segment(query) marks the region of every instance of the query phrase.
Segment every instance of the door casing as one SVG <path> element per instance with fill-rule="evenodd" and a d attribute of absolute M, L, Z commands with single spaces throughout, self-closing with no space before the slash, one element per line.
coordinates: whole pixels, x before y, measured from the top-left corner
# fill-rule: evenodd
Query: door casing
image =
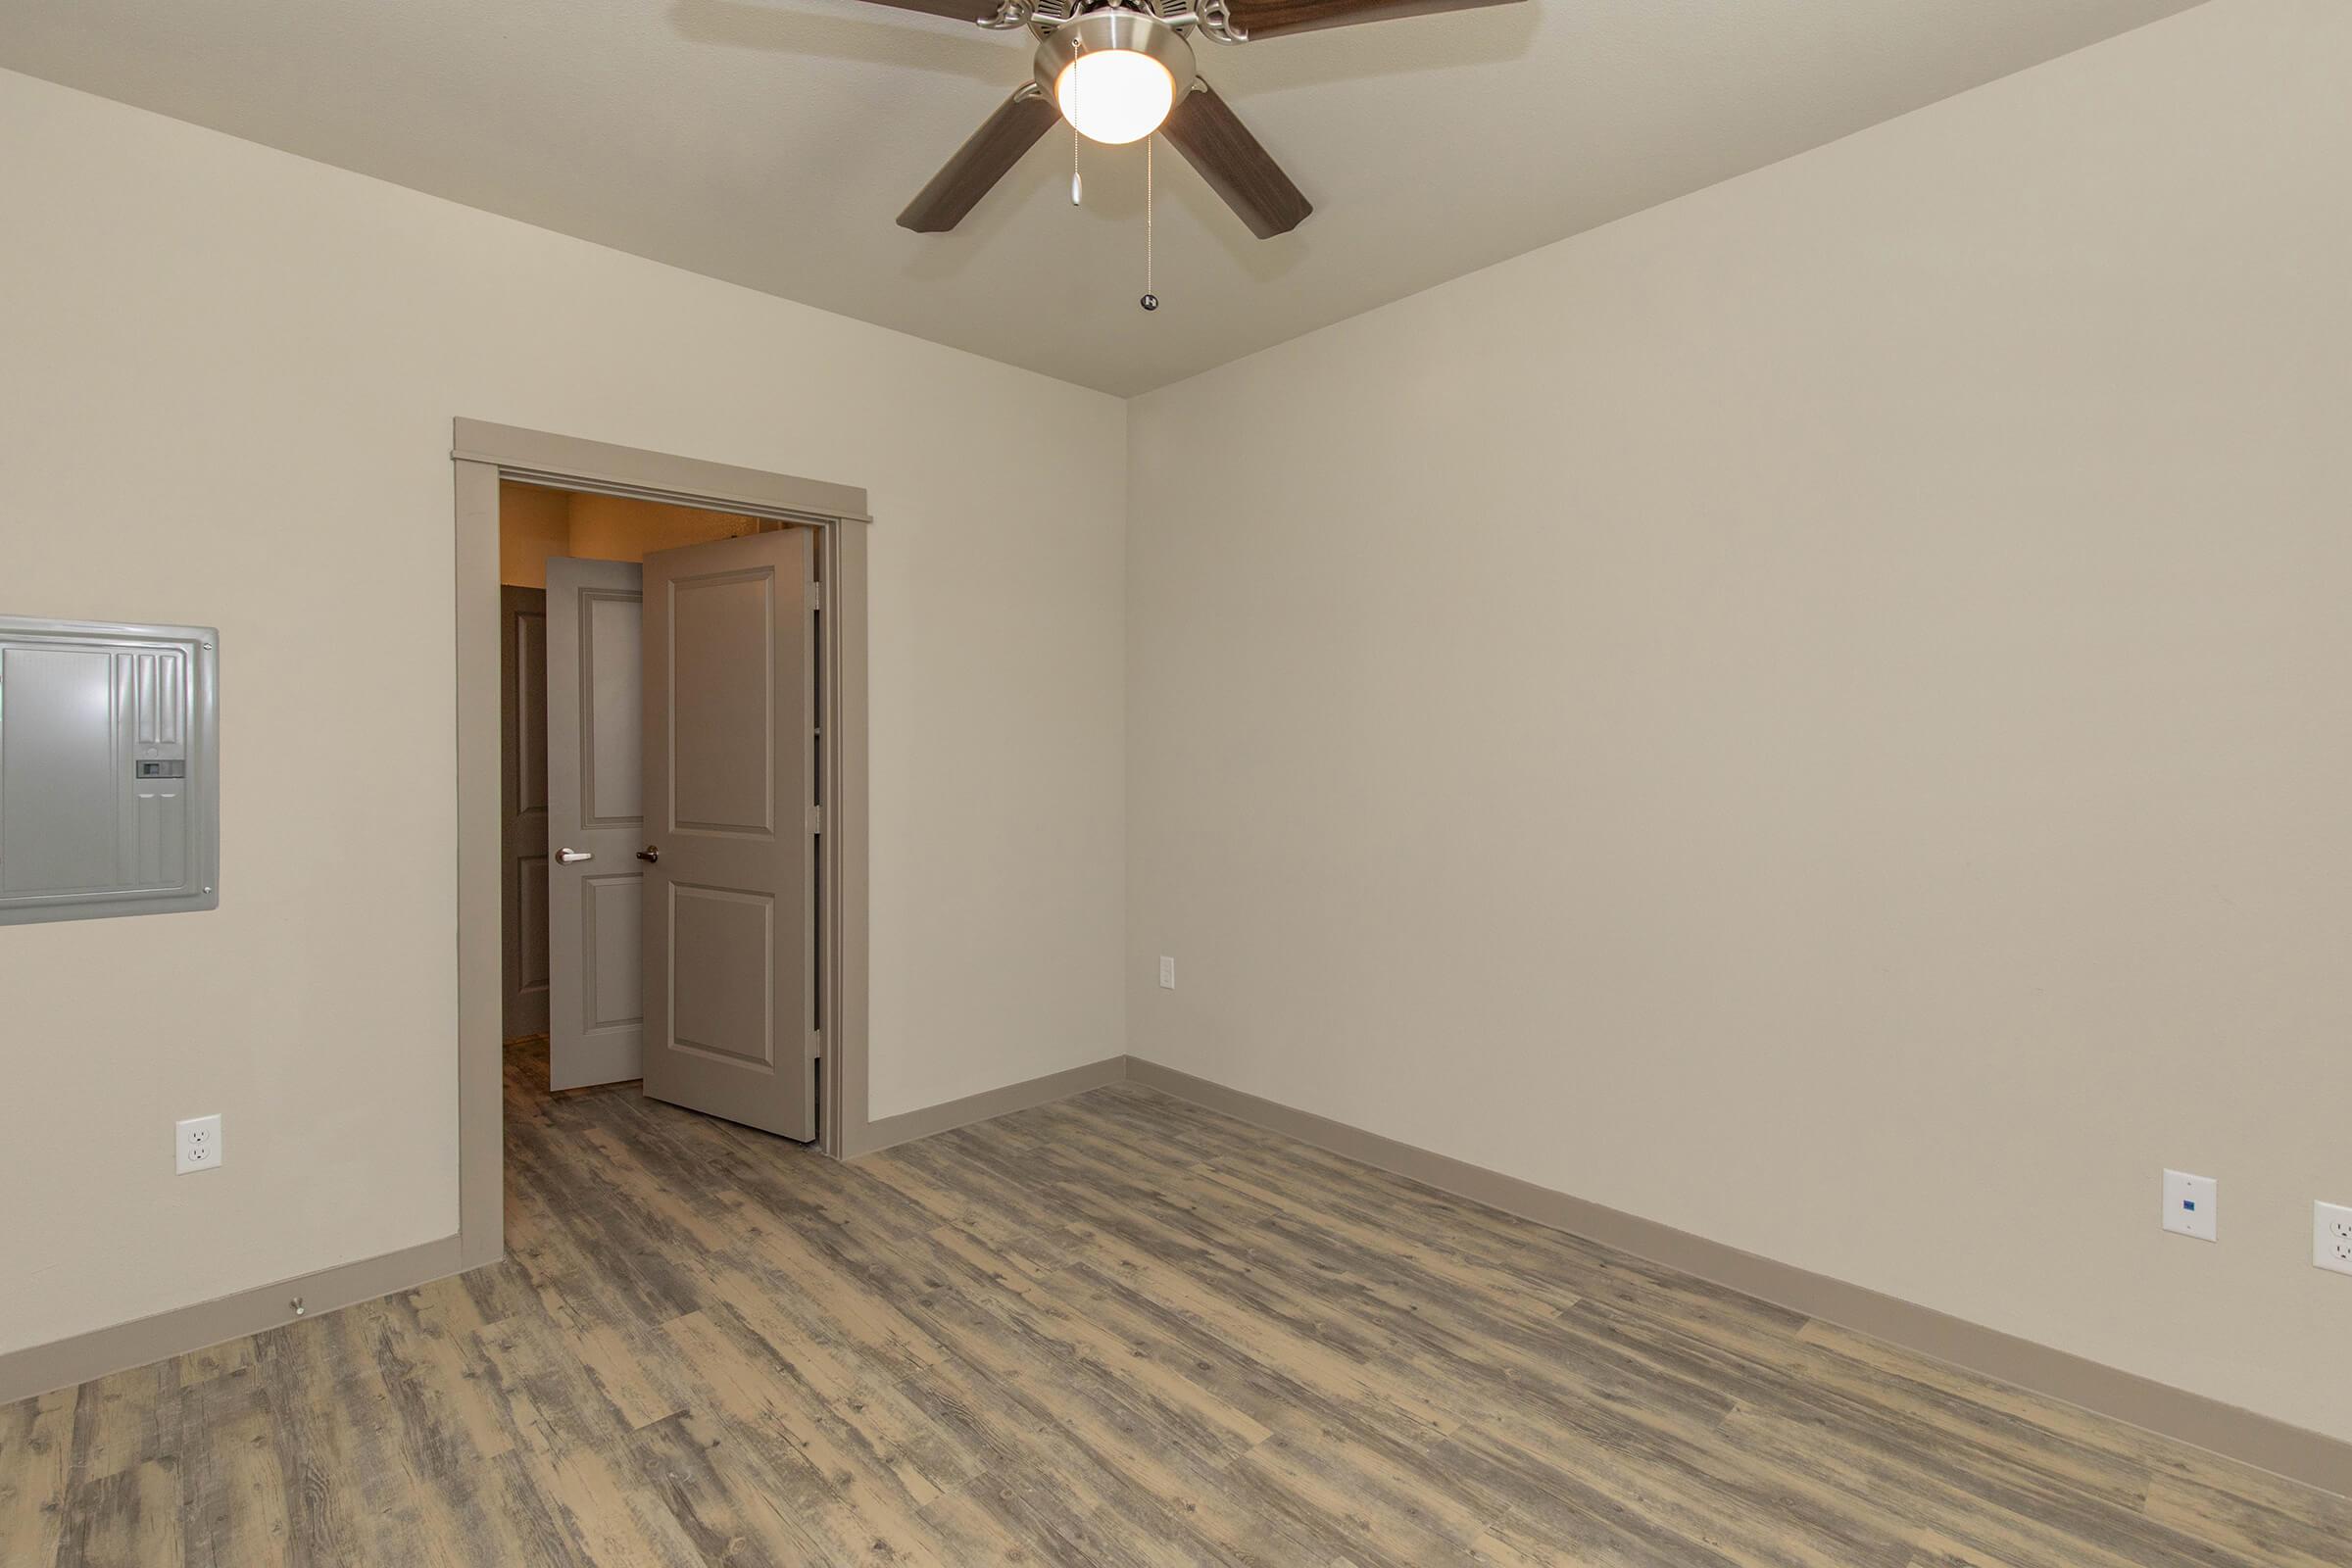
<path fill-rule="evenodd" d="M 503 992 L 499 486 L 505 480 L 742 514 L 813 526 L 822 593 L 819 644 L 826 830 L 822 837 L 819 983 L 824 997 L 819 1144 L 823 1152 L 846 1159 L 863 1151 L 867 1132 L 867 836 L 866 494 L 857 488 L 459 417 L 453 424 L 456 565 L 458 1040 L 461 1257 L 467 1269 L 503 1255 Z"/>

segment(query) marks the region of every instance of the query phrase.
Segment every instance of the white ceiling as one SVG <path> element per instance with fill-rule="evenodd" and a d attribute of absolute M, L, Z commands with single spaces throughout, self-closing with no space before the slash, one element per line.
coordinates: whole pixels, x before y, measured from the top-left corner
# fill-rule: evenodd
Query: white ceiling
<path fill-rule="evenodd" d="M 1164 143 L 1158 147 L 1157 314 L 1142 313 L 1142 148 L 1086 149 L 1086 206 L 1068 205 L 1069 133 L 1057 127 L 952 236 L 915 236 L 893 220 L 930 174 L 1030 69 L 1022 38 L 854 0 L 0 0 L 0 64 L 538 224 L 1120 394 L 1142 391 L 1802 150 L 2193 4 L 2193 0 L 1543 0 L 1221 47 L 1200 39 L 1201 68 L 1314 202 L 1318 212 L 1291 236 L 1258 242 Z"/>

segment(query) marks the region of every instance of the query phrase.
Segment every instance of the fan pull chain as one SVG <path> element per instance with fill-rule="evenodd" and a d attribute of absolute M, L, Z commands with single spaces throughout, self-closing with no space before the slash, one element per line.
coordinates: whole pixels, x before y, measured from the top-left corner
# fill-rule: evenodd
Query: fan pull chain
<path fill-rule="evenodd" d="M 1081 136 L 1073 124 L 1072 129 L 1072 146 L 1073 150 L 1070 200 L 1074 207 L 1082 204 L 1082 179 L 1079 167 Z"/>
<path fill-rule="evenodd" d="M 1152 137 L 1146 135 L 1146 204 L 1145 291 L 1139 303 L 1145 312 L 1155 312 L 1160 303 L 1152 289 L 1153 192 Z"/>

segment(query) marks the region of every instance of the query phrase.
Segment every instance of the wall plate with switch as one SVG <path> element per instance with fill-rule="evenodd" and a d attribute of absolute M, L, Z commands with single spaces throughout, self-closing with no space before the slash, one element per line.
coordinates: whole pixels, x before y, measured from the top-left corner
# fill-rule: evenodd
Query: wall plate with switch
<path fill-rule="evenodd" d="M 2315 1201 L 2314 1265 L 2320 1268 L 2352 1276 L 2352 1207 Z"/>
<path fill-rule="evenodd" d="M 2218 1242 L 2218 1180 L 2167 1169 L 2163 1178 L 2163 1227 L 2167 1231 L 2209 1242 Z"/>
<path fill-rule="evenodd" d="M 222 1162 L 221 1116 L 215 1114 L 176 1122 L 176 1172 L 183 1174 L 215 1168 Z"/>
<path fill-rule="evenodd" d="M 1175 971 L 1175 961 L 1172 956 L 1162 956 L 1159 959 L 1158 983 L 1161 988 L 1174 989 L 1176 984 Z"/>

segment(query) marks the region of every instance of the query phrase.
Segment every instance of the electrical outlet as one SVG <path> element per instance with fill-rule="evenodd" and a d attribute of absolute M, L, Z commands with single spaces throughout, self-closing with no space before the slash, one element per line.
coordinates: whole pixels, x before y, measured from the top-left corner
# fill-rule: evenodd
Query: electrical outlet
<path fill-rule="evenodd" d="M 2352 1207 L 2315 1201 L 2314 1265 L 2322 1269 L 2352 1275 Z"/>
<path fill-rule="evenodd" d="M 185 1174 L 215 1168 L 222 1162 L 221 1117 L 216 1114 L 176 1122 L 177 1173 Z"/>
<path fill-rule="evenodd" d="M 2218 1242 L 2218 1180 L 2168 1169 L 2163 1174 L 2163 1225 L 2165 1230 L 2208 1242 Z"/>
<path fill-rule="evenodd" d="M 1158 983 L 1161 988 L 1174 989 L 1176 985 L 1175 960 L 1172 956 L 1162 956 L 1159 959 L 1159 974 Z"/>

